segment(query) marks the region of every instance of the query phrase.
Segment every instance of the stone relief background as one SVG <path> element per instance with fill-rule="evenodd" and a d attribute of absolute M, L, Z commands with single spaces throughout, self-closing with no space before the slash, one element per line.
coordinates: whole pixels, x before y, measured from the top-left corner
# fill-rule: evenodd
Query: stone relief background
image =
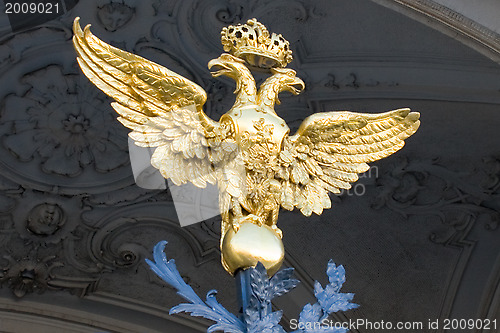
<path fill-rule="evenodd" d="M 365 318 L 371 321 L 424 321 L 448 318 L 500 318 L 500 248 L 498 224 L 500 220 L 500 157 L 499 142 L 500 66 L 466 45 L 405 15 L 368 0 L 304 1 L 233 1 L 83 0 L 59 19 L 13 34 L 3 25 L 0 30 L 0 190 L 0 331 L 27 332 L 43 329 L 52 332 L 202 332 L 207 323 L 185 316 L 168 317 L 168 309 L 180 299 L 144 265 L 157 241 L 168 239 L 168 257 L 175 258 L 182 275 L 199 294 L 218 288 L 220 301 L 232 310 L 236 308 L 234 282 L 219 265 L 219 222 L 217 217 L 183 229 L 179 226 L 169 190 L 145 190 L 135 186 L 128 155 L 127 132 L 117 121 L 108 99 L 79 72 L 71 42 L 72 18 L 80 15 L 82 24 L 92 23 L 92 32 L 105 41 L 159 63 L 201 85 L 209 95 L 205 112 L 216 120 L 233 104 L 232 81 L 212 78 L 205 65 L 221 53 L 220 28 L 255 17 L 291 42 L 295 60 L 290 65 L 306 83 L 306 91 L 297 97 L 283 95 L 277 110 L 294 131 L 310 113 L 334 110 L 381 112 L 406 106 L 421 112 L 422 126 L 402 151 L 379 163 L 360 181 L 359 193 L 347 192 L 335 199 L 333 208 L 307 220 L 299 212 L 282 212 L 280 222 L 287 251 L 287 265 L 295 267 L 302 284 L 295 292 L 276 300 L 275 306 L 285 309 L 284 323 L 297 317 L 303 304 L 312 301 L 312 281 L 322 278 L 329 258 L 347 267 L 346 291 L 357 293 L 354 301 L 362 306 L 334 319 Z"/>

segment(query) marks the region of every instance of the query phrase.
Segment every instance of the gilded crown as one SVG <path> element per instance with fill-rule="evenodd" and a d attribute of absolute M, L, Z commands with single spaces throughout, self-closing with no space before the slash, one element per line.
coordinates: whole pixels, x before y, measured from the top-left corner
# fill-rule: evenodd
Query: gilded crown
<path fill-rule="evenodd" d="M 292 60 L 292 52 L 289 47 L 289 42 L 280 35 L 274 33 L 270 35 L 268 29 L 254 18 L 249 20 L 244 24 L 240 24 L 233 26 L 224 27 L 221 33 L 221 40 L 225 51 L 244 60 L 248 63 L 253 66 L 267 69 L 277 67 L 286 67 Z"/>

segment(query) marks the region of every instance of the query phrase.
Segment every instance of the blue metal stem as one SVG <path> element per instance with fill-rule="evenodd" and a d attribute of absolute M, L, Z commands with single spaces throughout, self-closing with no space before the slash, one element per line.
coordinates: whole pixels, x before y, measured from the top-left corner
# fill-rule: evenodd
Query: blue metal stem
<path fill-rule="evenodd" d="M 235 278 L 237 293 L 239 309 L 238 313 L 239 317 L 242 322 L 246 322 L 246 311 L 250 305 L 251 295 L 252 297 L 251 278 L 251 271 L 248 269 L 244 270 L 240 270 L 236 273 Z"/>
<path fill-rule="evenodd" d="M 235 278 L 238 298 L 239 310 L 239 317 L 243 322 L 247 322 L 247 315 L 246 310 L 251 307 L 255 308 L 256 307 L 258 308 L 259 314 L 260 319 L 262 319 L 272 312 L 272 307 L 271 300 L 267 300 L 267 302 L 258 302 L 258 304 L 251 304 L 252 296 L 252 277 L 251 275 L 252 269 L 246 269 L 244 270 L 240 270 L 236 273 Z"/>

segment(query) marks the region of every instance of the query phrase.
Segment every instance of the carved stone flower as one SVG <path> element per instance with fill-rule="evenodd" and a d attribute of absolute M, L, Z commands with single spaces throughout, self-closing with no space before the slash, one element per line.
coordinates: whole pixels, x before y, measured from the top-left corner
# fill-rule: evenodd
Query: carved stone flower
<path fill-rule="evenodd" d="M 6 98 L 6 111 L 4 119 L 13 123 L 2 144 L 21 161 L 26 162 L 39 159 L 44 172 L 68 176 L 77 176 L 90 166 L 99 172 L 107 172 L 128 163 L 126 136 L 117 124 L 109 105 L 109 101 L 84 79 L 75 74 L 64 74 L 59 66 L 51 66 L 26 75 L 23 80 L 30 88 L 22 97 L 13 95 Z"/>
<path fill-rule="evenodd" d="M 0 273 L 0 283 L 7 283 L 14 295 L 20 298 L 25 296 L 25 295 L 36 291 L 42 293 L 49 287 L 48 283 L 51 278 L 51 270 L 56 267 L 60 267 L 62 264 L 58 262 L 54 263 L 50 263 L 55 257 L 47 257 L 41 260 L 25 259 L 17 260 L 8 255 L 3 257 L 10 263 L 7 267 L 3 268 L 3 273 Z"/>

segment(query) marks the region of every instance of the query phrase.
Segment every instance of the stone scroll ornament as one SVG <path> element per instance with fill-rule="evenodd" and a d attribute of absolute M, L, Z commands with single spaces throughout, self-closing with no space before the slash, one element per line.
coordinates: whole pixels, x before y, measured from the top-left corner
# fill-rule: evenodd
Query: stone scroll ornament
<path fill-rule="evenodd" d="M 208 183 L 218 185 L 221 219 L 221 257 L 223 268 L 237 279 L 241 303 L 240 317 L 230 313 L 215 300 L 215 291 L 209 292 L 205 301 L 198 297 L 179 275 L 173 260 L 167 260 L 163 251 L 166 242 L 159 242 L 154 251 L 155 262 L 148 261 L 151 268 L 189 302 L 170 309 L 172 313 L 185 312 L 217 322 L 207 332 L 286 332 L 279 324 L 283 313 L 271 311 L 271 300 L 293 289 L 299 281 L 292 278 L 292 268 L 279 271 L 284 259 L 283 235 L 277 224 L 280 207 L 289 210 L 298 208 L 303 215 L 320 214 L 331 206 L 329 192 L 338 193 L 358 180 L 358 174 L 369 170 L 368 163 L 389 156 L 404 146 L 404 141 L 419 128 L 419 113 L 404 109 L 375 114 L 340 111 L 317 113 L 307 117 L 293 136 L 286 122 L 274 112 L 274 104 L 279 103 L 278 94 L 284 90 L 298 95 L 306 86 L 294 70 L 285 67 L 293 59 L 289 44 L 281 35 L 270 34 L 264 25 L 253 19 L 244 24 L 222 28 L 221 40 L 226 52 L 207 63 L 213 77 L 225 75 L 236 81 L 236 102 L 218 121 L 211 120 L 202 110 L 208 95 L 200 86 L 160 65 L 109 45 L 93 35 L 87 25 L 82 31 L 77 17 L 74 22 L 73 44 L 78 55 L 77 60 L 84 74 L 100 89 L 115 100 L 111 105 L 118 114 L 118 121 L 133 131 L 129 135 L 139 147 L 155 147 L 150 164 L 176 185 L 191 183 L 203 189 Z M 318 331 L 317 327 L 330 313 L 354 308 L 353 294 L 339 293 L 346 276 L 343 267 L 330 262 L 327 271 L 330 283 L 324 288 L 317 282 L 314 291 L 318 303 L 306 305 L 300 315 L 300 332 L 345 332 L 343 328 L 323 327 Z M 268 72 L 270 76 L 257 88 L 251 69 Z"/>

